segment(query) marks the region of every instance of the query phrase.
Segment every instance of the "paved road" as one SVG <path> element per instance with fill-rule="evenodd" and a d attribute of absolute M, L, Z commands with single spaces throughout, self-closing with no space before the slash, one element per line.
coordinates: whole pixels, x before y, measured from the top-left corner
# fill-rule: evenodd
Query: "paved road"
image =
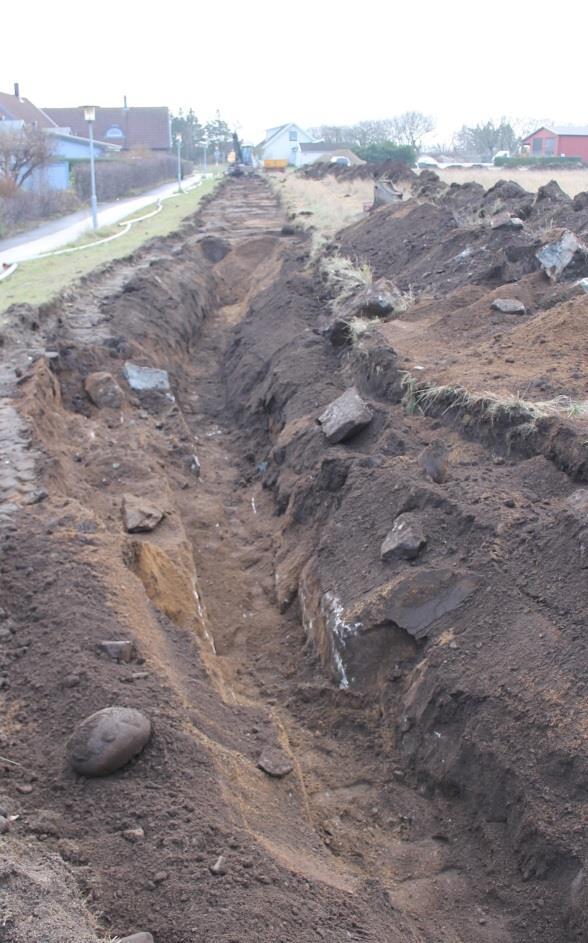
<path fill-rule="evenodd" d="M 47 223 L 14 237 L 0 241 L 0 264 L 18 262 L 29 259 L 43 253 L 52 251 L 76 240 L 93 226 L 89 208 L 78 212 Z M 98 223 L 101 228 L 111 225 L 153 203 L 156 199 L 170 196 L 177 191 L 177 182 L 173 181 L 135 197 L 99 205 L 98 210 Z M 198 184 L 202 178 L 202 174 L 195 174 L 183 181 L 183 188 L 187 190 Z"/>

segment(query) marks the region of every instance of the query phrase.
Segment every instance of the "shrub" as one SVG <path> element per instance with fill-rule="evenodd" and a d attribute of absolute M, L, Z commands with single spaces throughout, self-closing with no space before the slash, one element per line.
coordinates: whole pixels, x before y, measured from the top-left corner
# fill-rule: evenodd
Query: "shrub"
<path fill-rule="evenodd" d="M 569 168 L 580 168 L 585 166 L 584 162 L 581 158 L 567 157 L 554 157 L 540 158 L 529 156 L 519 156 L 515 157 L 496 157 L 493 164 L 498 167 L 508 167 L 512 168 L 521 167 L 534 169 Z"/>
<path fill-rule="evenodd" d="M 134 191 L 148 188 L 166 180 L 174 179 L 177 174 L 177 159 L 172 155 L 167 154 L 142 158 L 126 158 L 96 162 L 96 187 L 98 201 L 111 200 L 126 196 Z M 80 199 L 85 201 L 89 200 L 91 189 L 90 167 L 87 161 L 74 164 L 73 175 L 73 182 L 75 190 Z M 192 172 L 193 166 L 189 161 L 182 161 L 182 175 L 186 176 Z"/>
<path fill-rule="evenodd" d="M 390 160 L 399 161 L 410 167 L 414 166 L 416 160 L 417 152 L 415 148 L 409 145 L 398 145 L 391 141 L 386 141 L 379 143 L 374 143 L 362 148 L 355 148 L 354 151 L 360 158 L 370 162 L 381 162 Z"/>
<path fill-rule="evenodd" d="M 49 190 L 39 193 L 24 191 L 18 188 L 15 189 L 2 180 L 0 187 L 0 236 L 4 237 L 11 232 L 24 228 L 28 224 L 72 212 L 79 208 L 79 202 L 75 194 L 71 191 L 53 191 Z"/>

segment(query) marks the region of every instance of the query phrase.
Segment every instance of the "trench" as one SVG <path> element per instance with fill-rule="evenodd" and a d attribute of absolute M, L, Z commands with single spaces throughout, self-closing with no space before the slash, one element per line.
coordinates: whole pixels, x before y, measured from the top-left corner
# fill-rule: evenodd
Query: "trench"
<path fill-rule="evenodd" d="M 413 680 L 423 648 L 400 628 L 382 620 L 366 683 L 346 690 L 329 675 L 309 640 L 307 607 L 314 613 L 316 530 L 335 509 L 340 478 L 328 471 L 328 497 L 308 506 L 308 487 L 296 506 L 296 478 L 317 477 L 302 455 L 298 474 L 291 477 L 286 530 L 272 467 L 286 428 L 297 442 L 299 418 L 290 414 L 288 381 L 279 406 L 269 384 L 268 347 L 287 352 L 293 330 L 286 304 L 280 322 L 257 325 L 259 349 L 244 346 L 240 325 L 265 304 L 277 282 L 295 278 L 307 263 L 306 239 L 281 237 L 282 213 L 262 181 L 232 181 L 202 210 L 196 230 L 170 252 L 161 247 L 143 259 L 130 284 L 109 293 L 104 286 L 66 326 L 57 364 L 39 361 L 21 392 L 20 409 L 35 431 L 48 499 L 21 511 L 18 527 L 7 518 L 5 547 L 19 545 L 25 566 L 15 573 L 14 596 L 2 600 L 31 628 L 13 663 L 6 697 L 13 698 L 18 735 L 10 742 L 20 763 L 36 744 L 40 757 L 30 796 L 23 797 L 22 826 L 69 864 L 102 929 L 119 935 L 149 929 L 157 943 L 342 940 L 521 943 L 536 938 L 560 940 L 562 917 L 539 881 L 523 877 L 499 814 L 483 826 L 459 786 L 439 788 L 424 759 L 414 762 L 401 744 L 409 676 Z M 139 707 L 154 717 L 155 737 L 143 755 L 125 771 L 103 781 L 78 780 L 64 768 L 56 743 L 80 716 L 113 701 Z M 138 395 L 122 415 L 89 406 L 82 385 L 89 372 L 108 369 L 118 376 L 125 359 L 140 359 L 170 372 L 173 396 Z M 125 535 L 118 523 L 121 497 L 130 492 L 163 508 L 164 521 L 150 534 Z M 109 664 L 95 656 L 94 644 L 107 633 L 133 638 L 141 657 L 139 665 Z M 292 773 L 273 780 L 257 768 L 258 753 L 269 744 L 290 758 Z M 58 818 L 55 828 L 29 830 L 40 807 Z M 296 396 L 316 401 L 311 379 L 302 375 Z M 561 852 L 566 881 L 578 872 L 574 855 Z M 344 381 L 345 370 L 328 354 L 334 389 Z M 53 652 L 49 640 L 58 627 L 64 634 L 63 650 Z M 297 338 L 311 352 L 319 341 L 311 331 Z M 140 824 L 144 835 L 131 843 L 120 835 Z M 309 589 L 300 601 L 294 589 L 302 571 Z M 484 783 L 476 779 L 475 802 L 484 803 Z M 18 782 L 13 770 L 3 768 L 9 786 Z M 225 861 L 220 873 L 210 869 L 219 856 Z M 446 726 L 460 723 L 456 707 Z"/>

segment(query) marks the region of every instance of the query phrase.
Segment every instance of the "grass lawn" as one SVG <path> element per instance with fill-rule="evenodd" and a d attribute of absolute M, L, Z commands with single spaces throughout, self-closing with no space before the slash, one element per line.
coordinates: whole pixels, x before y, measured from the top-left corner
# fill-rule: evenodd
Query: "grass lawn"
<path fill-rule="evenodd" d="M 14 303 L 28 303 L 35 305 L 48 301 L 68 285 L 98 266 L 115 259 L 127 256 L 148 240 L 157 236 L 165 236 L 179 227 L 184 219 L 195 213 L 203 196 L 213 190 L 219 178 L 206 179 L 200 186 L 186 193 L 171 197 L 163 202 L 163 209 L 157 215 L 133 226 L 129 232 L 110 243 L 69 254 L 59 255 L 20 263 L 14 274 L 0 283 L 0 326 L 3 320 L 2 313 Z M 80 239 L 76 245 L 91 243 L 121 230 L 119 225 L 100 231 L 93 240 L 88 233 Z M 134 213 L 129 219 L 147 214 L 156 208 L 154 204 Z"/>

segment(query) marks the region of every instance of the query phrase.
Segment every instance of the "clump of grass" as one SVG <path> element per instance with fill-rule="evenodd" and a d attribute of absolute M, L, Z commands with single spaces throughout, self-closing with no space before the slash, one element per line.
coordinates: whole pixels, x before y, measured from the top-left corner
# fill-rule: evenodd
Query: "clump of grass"
<path fill-rule="evenodd" d="M 348 322 L 348 329 L 352 344 L 356 345 L 363 337 L 373 333 L 377 326 L 377 321 L 359 317 L 353 317 Z"/>
<path fill-rule="evenodd" d="M 348 258 L 336 254 L 329 256 L 325 256 L 320 260 L 319 270 L 337 304 L 340 304 L 350 298 L 357 292 L 371 286 L 373 282 L 373 272 L 368 263 L 357 265 Z"/>
<path fill-rule="evenodd" d="M 539 401 L 527 400 L 519 394 L 509 394 L 502 396 L 489 392 L 474 393 L 463 387 L 446 385 L 432 386 L 406 372 L 402 378 L 403 397 L 402 402 L 407 412 L 413 414 L 418 412 L 425 415 L 444 406 L 443 415 L 451 410 L 474 409 L 493 423 L 504 417 L 516 414 L 527 416 L 530 423 L 534 423 L 538 419 L 550 416 L 565 416 L 569 418 L 588 418 L 588 401 L 578 401 L 562 395 L 549 400 Z"/>

